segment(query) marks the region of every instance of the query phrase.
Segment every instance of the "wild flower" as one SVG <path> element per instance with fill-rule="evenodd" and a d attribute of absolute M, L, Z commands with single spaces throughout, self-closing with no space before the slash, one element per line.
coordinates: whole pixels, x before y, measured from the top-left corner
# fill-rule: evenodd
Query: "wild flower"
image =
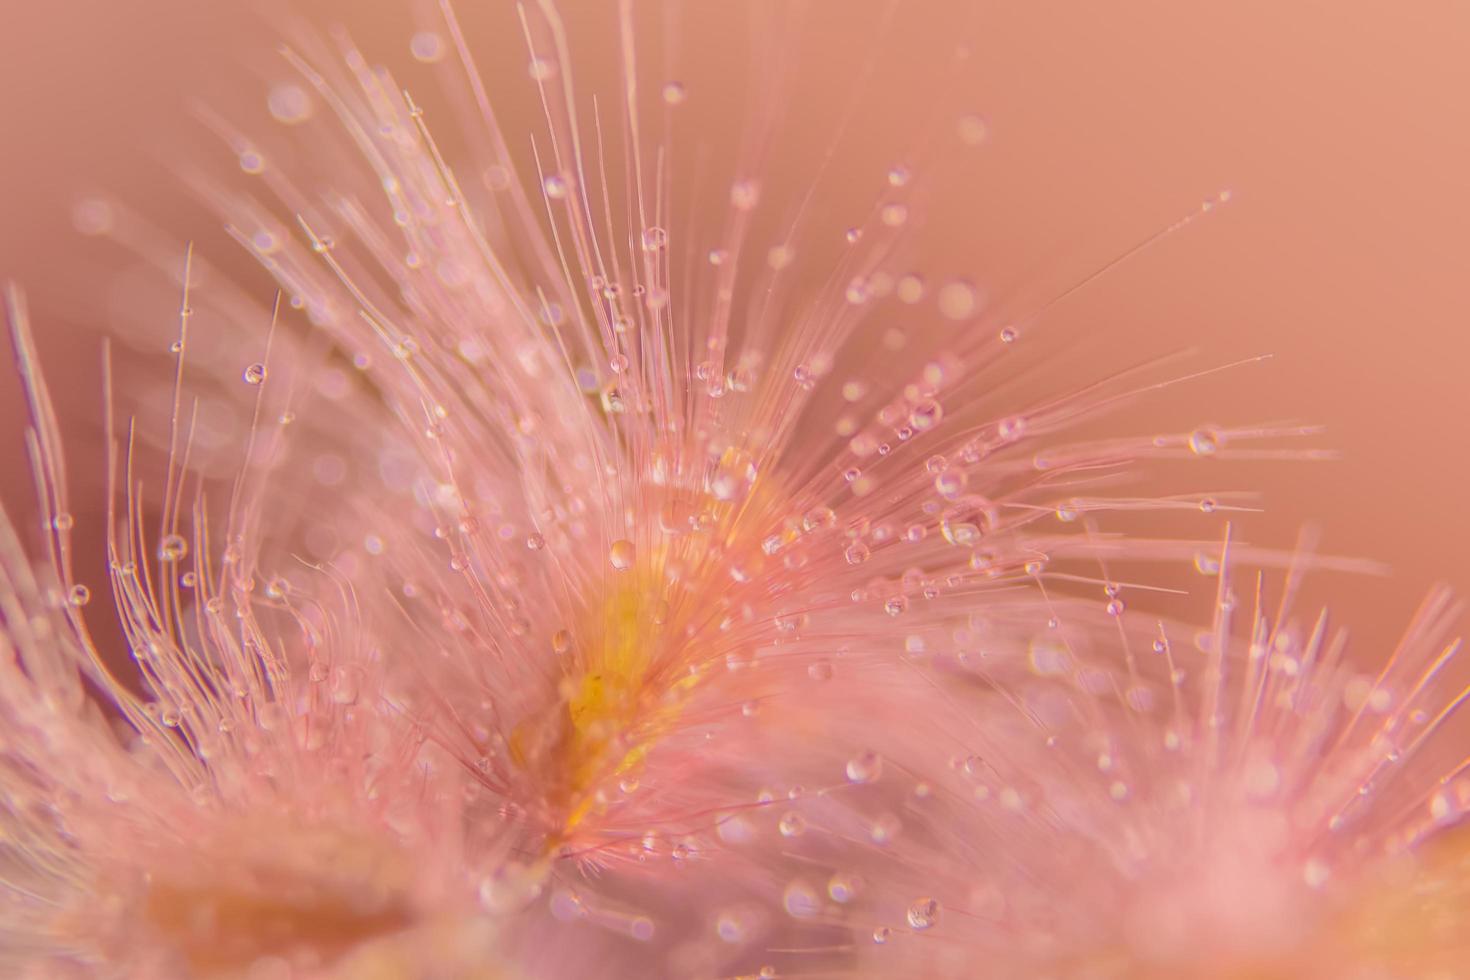
<path fill-rule="evenodd" d="M 768 194 L 769 133 L 757 128 L 717 178 L 729 184 L 718 204 L 682 214 L 652 113 L 685 111 L 683 87 L 645 88 L 630 4 L 621 6 L 622 104 L 579 103 L 565 29 L 549 4 L 521 14 L 546 123 L 524 182 L 454 14 L 413 42 L 421 59 L 458 59 L 467 150 L 452 153 L 421 104 L 355 47 L 284 54 L 298 81 L 272 90 L 271 113 L 293 127 L 319 105 L 332 122 L 306 144 L 332 167 L 330 183 L 275 168 L 290 142 L 206 115 L 255 185 L 202 170 L 189 179 L 281 288 L 270 332 L 242 363 L 190 363 L 191 276 L 187 266 L 173 409 L 156 517 L 145 516 L 131 434 L 113 430 L 112 588 L 136 676 L 122 676 L 97 650 L 80 611 L 91 595 L 72 573 L 59 435 L 18 304 L 11 313 L 32 401 L 49 570 L 32 573 L 13 534 L 5 544 L 7 876 L 17 948 L 126 974 L 338 971 L 353 976 L 854 974 L 936 976 L 1396 975 L 1441 955 L 1445 934 L 1400 950 L 1357 929 L 1361 917 L 1452 875 L 1454 852 L 1404 871 L 1403 858 L 1465 806 L 1452 730 L 1452 603 L 1435 594 L 1380 677 L 1359 677 L 1324 623 L 1303 629 L 1290 613 L 1304 552 L 1270 601 L 1264 578 L 1241 599 L 1240 568 L 1289 560 L 1273 550 L 1132 535 L 1111 518 L 1147 511 L 1230 512 L 1246 498 L 1131 484 L 1141 463 L 1216 456 L 1304 433 L 1293 426 L 1203 427 L 1102 440 L 1070 433 L 1165 383 L 1129 373 L 1068 394 L 1009 384 L 1038 316 L 988 323 L 975 285 L 959 279 L 933 287 L 896 264 L 920 230 L 922 167 L 899 163 L 875 176 L 866 216 L 837 233 Z M 254 418 L 233 485 L 194 473 L 190 372 L 238 375 Z M 1196 558 L 1218 583 L 1213 622 L 1200 632 L 1145 610 L 1144 563 L 1180 564 Z M 983 123 L 968 114 L 941 127 L 955 145 L 983 140 Z M 795 214 L 773 235 L 763 210 Z M 713 248 L 681 245 L 686 225 Z"/>

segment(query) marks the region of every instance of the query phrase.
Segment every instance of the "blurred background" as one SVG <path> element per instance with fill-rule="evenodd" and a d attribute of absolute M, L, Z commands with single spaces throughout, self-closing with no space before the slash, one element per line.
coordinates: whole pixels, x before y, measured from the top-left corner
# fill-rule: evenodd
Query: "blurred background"
<path fill-rule="evenodd" d="M 922 117 L 970 111 L 984 121 L 984 140 L 942 177 L 914 220 L 926 224 L 916 264 L 933 280 L 962 275 L 980 286 L 998 317 L 1032 311 L 1225 189 L 1233 199 L 1050 307 L 1037 326 L 1047 350 L 1046 389 L 1053 393 L 1156 357 L 1184 352 L 1161 376 L 1183 375 L 1263 353 L 1273 358 L 1165 391 L 1097 429 L 1148 432 L 1281 420 L 1325 426 L 1309 445 L 1339 451 L 1337 460 L 1309 462 L 1206 461 L 1183 477 L 1185 488 L 1261 490 L 1264 512 L 1239 522 L 1251 542 L 1289 547 L 1304 523 L 1320 527 L 1325 551 L 1386 562 L 1389 576 L 1319 575 L 1308 600 L 1329 599 L 1373 660 L 1382 656 L 1427 586 L 1441 580 L 1470 595 L 1464 491 L 1470 388 L 1463 380 L 1470 349 L 1470 9 L 1458 2 L 1242 2 L 1229 5 L 935 2 L 919 4 L 821 0 L 765 18 L 749 4 L 637 3 L 643 83 L 681 82 L 687 93 L 676 136 L 681 145 L 716 153 L 737 139 L 747 94 L 784 66 L 789 67 L 766 185 L 798 188 L 817 177 L 835 188 L 817 225 L 846 226 L 845 205 L 871 200 L 877 180 L 917 144 Z M 438 76 L 410 52 L 419 17 L 434 19 L 434 5 L 301 2 L 293 8 L 229 2 L 74 0 L 10 5 L 0 47 L 4 153 L 0 157 L 0 275 L 24 286 L 61 409 L 81 513 L 101 510 L 100 335 L 122 323 L 173 322 L 178 304 L 167 288 L 141 288 L 138 258 L 86 231 L 88 196 L 106 193 L 200 250 L 268 302 L 272 288 L 179 184 L 182 169 L 235 166 L 190 107 L 202 103 L 245 126 L 267 123 L 266 91 L 291 73 L 274 51 L 279 33 L 344 24 L 372 61 L 389 64 L 416 93 L 433 91 Z M 530 132 L 540 117 L 514 4 L 466 4 L 460 12 L 507 133 Z M 580 92 L 618 98 L 616 33 L 606 3 L 564 3 Z M 0 372 L 0 488 L 9 504 L 26 499 L 22 404 L 10 370 Z M 529 160 L 529 138 L 511 150 Z"/>

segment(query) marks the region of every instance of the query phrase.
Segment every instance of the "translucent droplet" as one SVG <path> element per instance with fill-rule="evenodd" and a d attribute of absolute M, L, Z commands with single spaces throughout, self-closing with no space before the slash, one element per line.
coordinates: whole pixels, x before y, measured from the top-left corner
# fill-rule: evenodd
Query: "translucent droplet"
<path fill-rule="evenodd" d="M 1189 434 L 1188 441 L 1189 448 L 1196 456 L 1211 456 L 1218 452 L 1220 445 L 1220 438 L 1218 432 L 1209 428 L 1199 428 Z"/>
<path fill-rule="evenodd" d="M 961 469 L 955 468 L 942 471 L 936 477 L 934 483 L 936 492 L 943 498 L 947 500 L 955 500 L 965 491 L 968 482 L 966 472 Z"/>
<path fill-rule="evenodd" d="M 817 915 L 821 910 L 822 905 L 820 897 L 814 888 L 805 882 L 797 880 L 790 883 L 783 892 L 783 906 L 789 915 L 798 918 L 806 918 Z M 774 971 L 770 976 L 775 977 Z"/>
<path fill-rule="evenodd" d="M 75 519 L 70 513 L 64 512 L 60 512 L 53 517 L 51 522 L 52 526 L 55 530 L 63 532 L 71 530 L 75 524 Z"/>
<path fill-rule="evenodd" d="M 827 890 L 828 895 L 832 900 L 841 904 L 845 904 L 853 900 L 856 896 L 860 886 L 860 880 L 858 876 L 839 872 L 830 877 Z"/>
<path fill-rule="evenodd" d="M 81 607 L 86 605 L 91 599 L 91 594 L 90 590 L 87 586 L 80 584 L 73 585 L 68 594 L 68 600 L 71 605 L 75 607 Z"/>
<path fill-rule="evenodd" d="M 686 89 L 681 82 L 671 81 L 664 84 L 662 91 L 662 97 L 665 104 L 672 106 L 683 104 L 687 97 Z"/>
<path fill-rule="evenodd" d="M 248 174 L 255 175 L 263 172 L 265 165 L 264 159 L 259 151 L 252 149 L 244 149 L 239 154 L 238 159 L 241 170 Z"/>
<path fill-rule="evenodd" d="M 936 924 L 939 912 L 939 903 L 932 898 L 924 897 L 915 900 L 907 909 L 906 918 L 910 927 L 916 930 L 927 930 Z"/>
<path fill-rule="evenodd" d="M 168 562 L 178 561 L 187 555 L 188 549 L 188 544 L 185 538 L 177 534 L 168 534 L 161 539 L 158 549 L 158 557 L 162 560 Z"/>
<path fill-rule="evenodd" d="M 955 505 L 944 510 L 940 516 L 940 531 L 945 540 L 953 545 L 963 547 L 974 546 L 988 533 L 991 523 L 990 504 L 983 498 L 972 495 L 958 499 Z"/>
<path fill-rule="evenodd" d="M 845 551 L 844 555 L 848 564 L 853 565 L 857 565 L 867 561 L 870 556 L 870 550 L 866 545 L 861 542 L 853 542 Z"/>
<path fill-rule="evenodd" d="M 749 211 L 755 207 L 759 199 L 759 185 L 756 181 L 749 179 L 741 179 L 732 184 L 730 200 L 733 207 L 738 210 Z"/>
<path fill-rule="evenodd" d="M 1016 329 L 1008 326 L 1001 329 L 999 336 L 1002 342 L 1010 345 L 1016 341 L 1018 334 Z"/>
<path fill-rule="evenodd" d="M 634 545 L 630 540 L 620 539 L 613 542 L 609 551 L 609 560 L 613 568 L 619 571 L 627 571 L 633 566 L 635 554 Z"/>
<path fill-rule="evenodd" d="M 560 200 L 566 197 L 568 188 L 565 179 L 556 175 L 550 175 L 543 180 L 543 189 L 547 198 L 554 200 Z"/>
<path fill-rule="evenodd" d="M 283 124 L 294 125 L 305 121 L 312 114 L 312 103 L 305 90 L 298 85 L 290 83 L 284 83 L 271 87 L 267 97 L 267 107 L 272 116 Z"/>
<path fill-rule="evenodd" d="M 266 380 L 267 374 L 267 370 L 264 364 L 257 362 L 246 367 L 242 375 L 244 381 L 249 384 L 254 385 L 260 385 Z"/>
<path fill-rule="evenodd" d="M 442 37 L 437 33 L 430 31 L 422 31 L 414 34 L 410 40 L 410 52 L 416 60 L 426 63 L 432 63 L 440 61 L 445 56 L 446 46 Z"/>
<path fill-rule="evenodd" d="M 660 251 L 667 245 L 668 237 L 666 230 L 660 227 L 654 226 L 644 230 L 642 236 L 642 244 L 645 251 Z"/>
<path fill-rule="evenodd" d="M 945 317 L 952 320 L 965 320 L 974 315 L 979 305 L 979 296 L 973 284 L 963 279 L 956 279 L 945 283 L 938 291 L 936 299 L 940 313 Z"/>
<path fill-rule="evenodd" d="M 1026 421 L 1024 417 L 1018 416 L 1012 416 L 1001 420 L 997 424 L 997 436 L 1003 441 L 1007 443 L 1015 442 L 1022 438 L 1026 430 Z"/>
<path fill-rule="evenodd" d="M 870 750 L 861 753 L 848 761 L 845 768 L 846 774 L 849 781 L 860 784 L 873 782 L 880 777 L 882 770 L 882 757 Z"/>
<path fill-rule="evenodd" d="M 881 945 L 887 943 L 891 935 L 891 928 L 884 926 L 879 926 L 874 929 L 872 935 L 872 939 L 875 944 Z"/>
<path fill-rule="evenodd" d="M 910 425 L 916 430 L 924 431 L 932 428 L 940 422 L 943 416 L 942 406 L 936 401 L 932 399 L 923 399 L 911 408 L 909 416 Z"/>
<path fill-rule="evenodd" d="M 807 823 L 804 817 L 798 812 L 793 810 L 783 814 L 778 821 L 778 829 L 781 835 L 788 838 L 802 835 L 807 830 Z"/>

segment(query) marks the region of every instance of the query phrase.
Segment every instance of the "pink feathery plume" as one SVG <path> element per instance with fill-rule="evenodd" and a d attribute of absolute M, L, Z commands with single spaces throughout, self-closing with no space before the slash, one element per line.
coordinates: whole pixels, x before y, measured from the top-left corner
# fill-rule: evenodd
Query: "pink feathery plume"
<path fill-rule="evenodd" d="M 1228 513 L 1247 498 L 1139 481 L 1153 461 L 1312 452 L 1280 446 L 1304 428 L 1250 424 L 1097 439 L 1097 420 L 1176 381 L 1151 364 L 1076 391 L 1048 392 L 1019 357 L 1045 311 L 982 328 L 976 287 L 957 279 L 934 289 L 895 264 L 916 248 L 925 177 L 985 134 L 978 118 L 938 115 L 908 163 L 876 176 L 866 217 L 834 235 L 813 220 L 809 197 L 767 199 L 781 71 L 752 92 L 754 122 L 733 158 L 705 164 L 718 203 L 681 208 L 687 175 L 663 132 L 688 94 L 641 88 L 631 3 L 620 6 L 621 100 L 579 103 L 565 29 L 550 3 L 520 12 L 546 128 L 533 138 L 535 177 L 522 181 L 458 20 L 414 38 L 420 60 L 456 63 L 457 138 L 343 36 L 335 50 L 306 35 L 284 55 L 299 81 L 271 92 L 282 133 L 252 134 L 206 110 L 247 176 L 184 174 L 281 289 L 268 316 L 230 285 L 196 290 L 188 252 L 169 430 L 148 435 L 110 422 L 109 582 L 129 657 L 113 663 L 87 630 L 92 591 L 75 576 L 61 439 L 19 300 L 10 301 L 18 364 L 31 396 L 33 459 L 45 522 L 37 567 L 8 523 L 0 547 L 4 933 L 10 962 L 41 975 L 388 977 L 589 976 L 1242 977 L 1451 975 L 1463 952 L 1465 775 L 1453 601 L 1436 591 L 1377 674 L 1361 674 L 1324 616 L 1302 622 L 1293 607 L 1307 569 L 1357 565 L 1297 551 L 1126 533 L 1137 512 Z M 195 391 L 228 377 L 249 423 L 231 475 L 206 466 Z M 1189 563 L 1215 580 L 1211 618 L 1197 625 L 1149 612 L 1156 571 Z M 246 341 L 196 352 L 193 306 L 211 302 Z M 137 248 L 143 223 L 109 204 L 109 231 Z"/>

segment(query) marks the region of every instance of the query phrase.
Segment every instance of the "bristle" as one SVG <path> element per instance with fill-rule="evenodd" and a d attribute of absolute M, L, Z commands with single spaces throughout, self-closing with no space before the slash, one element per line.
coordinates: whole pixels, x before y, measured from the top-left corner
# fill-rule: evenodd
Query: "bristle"
<path fill-rule="evenodd" d="M 337 31 L 335 52 L 310 35 L 282 52 L 295 79 L 269 96 L 279 130 L 250 134 L 211 109 L 200 112 L 246 175 L 198 171 L 185 180 L 280 288 L 267 318 L 226 286 L 216 309 L 246 340 L 195 361 L 196 255 L 186 248 L 167 432 L 142 433 L 108 367 L 108 583 L 78 581 L 60 429 L 17 291 L 8 302 L 46 531 L 35 569 L 14 527 L 0 520 L 0 748 L 3 926 L 16 965 L 144 976 L 884 976 L 965 977 L 1346 976 L 1362 962 L 1437 966 L 1464 907 L 1451 840 L 1470 795 L 1454 733 L 1462 686 L 1454 600 L 1434 591 L 1376 677 L 1360 673 L 1324 613 L 1302 621 L 1295 603 L 1304 572 L 1368 564 L 1243 542 L 1218 516 L 1252 509 L 1254 494 L 1175 483 L 1160 461 L 1322 458 L 1312 426 L 1248 421 L 1097 435 L 1110 412 L 1225 367 L 1188 372 L 1152 361 L 1075 390 L 1047 386 L 1044 362 L 1018 360 L 1056 305 L 1230 199 L 1222 192 L 1015 320 L 989 321 L 981 288 L 961 277 L 928 289 L 896 261 L 917 249 L 927 179 L 986 138 L 979 116 L 942 114 L 894 169 L 872 176 L 865 212 L 836 230 L 811 217 L 811 189 L 785 200 L 770 184 L 785 58 L 773 55 L 736 153 L 704 176 L 729 188 L 715 206 L 690 206 L 668 119 L 689 108 L 683 86 L 649 84 L 632 3 L 619 5 L 620 101 L 583 97 L 565 27 L 550 0 L 517 8 L 544 122 L 533 138 L 534 173 L 518 173 L 466 33 L 444 0 L 441 25 L 412 39 L 419 61 L 458 56 L 452 98 L 470 121 L 462 134 Z M 1215 581 L 1204 622 L 1156 612 L 1188 564 Z M 95 593 L 111 592 L 128 658 L 120 664 L 88 632 Z M 191 393 L 224 376 L 237 425 L 211 430 Z M 1159 537 L 1129 521 L 1158 511 L 1199 515 L 1192 537 Z M 195 446 L 232 437 L 237 459 L 228 473 L 203 465 Z M 331 172 L 276 168 L 298 138 Z M 1405 910 L 1423 897 L 1438 918 L 1421 934 Z M 112 228 L 132 248 L 145 238 L 119 209 Z M 1392 921 L 1369 937 L 1358 926 L 1382 911 Z"/>

